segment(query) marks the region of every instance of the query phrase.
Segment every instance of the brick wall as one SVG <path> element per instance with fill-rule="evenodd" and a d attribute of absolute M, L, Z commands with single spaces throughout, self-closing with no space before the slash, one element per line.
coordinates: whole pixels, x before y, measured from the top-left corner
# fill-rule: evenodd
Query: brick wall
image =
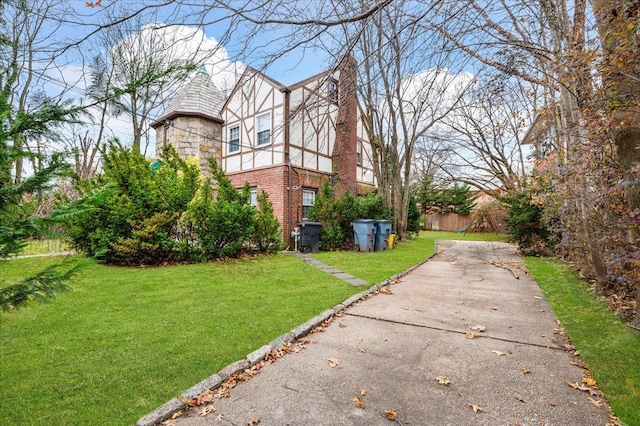
<path fill-rule="evenodd" d="M 357 74 L 357 62 L 350 54 L 342 58 L 339 66 L 340 74 L 338 85 L 339 97 L 338 117 L 336 123 L 336 140 L 333 153 L 333 171 L 337 176 L 335 191 L 336 200 L 347 192 L 357 196 L 357 112 L 357 86 L 356 82 Z"/>
<path fill-rule="evenodd" d="M 280 222 L 282 227 L 283 234 L 286 242 L 291 230 L 288 226 L 289 220 L 287 199 L 288 197 L 288 167 L 284 165 L 237 173 L 233 173 L 228 175 L 233 185 L 238 188 L 242 188 L 246 182 L 259 193 L 263 190 L 267 192 L 274 209 L 274 214 Z"/>

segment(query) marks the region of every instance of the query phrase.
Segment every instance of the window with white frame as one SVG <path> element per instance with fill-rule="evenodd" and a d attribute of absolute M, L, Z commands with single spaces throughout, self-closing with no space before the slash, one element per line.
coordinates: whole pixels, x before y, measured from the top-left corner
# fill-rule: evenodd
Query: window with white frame
<path fill-rule="evenodd" d="M 271 117 L 269 113 L 267 113 L 256 117 L 256 132 L 257 146 L 266 145 L 270 143 L 271 133 Z"/>
<path fill-rule="evenodd" d="M 235 126 L 230 128 L 229 128 L 228 151 L 230 153 L 240 152 L 240 126 Z"/>
<path fill-rule="evenodd" d="M 308 213 L 309 209 L 315 202 L 316 190 L 312 189 L 303 189 L 302 194 L 302 220 L 308 219 Z"/>
<path fill-rule="evenodd" d="M 360 141 L 357 142 L 356 155 L 356 162 L 358 166 L 361 166 L 362 164 L 362 142 Z"/>
<path fill-rule="evenodd" d="M 250 205 L 256 207 L 258 206 L 257 198 L 258 196 L 258 192 L 256 188 L 251 188 L 250 191 Z"/>

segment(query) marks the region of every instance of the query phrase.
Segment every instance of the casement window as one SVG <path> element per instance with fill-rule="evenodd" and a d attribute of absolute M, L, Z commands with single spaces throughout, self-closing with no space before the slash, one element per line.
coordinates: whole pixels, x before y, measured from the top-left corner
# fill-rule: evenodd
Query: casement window
<path fill-rule="evenodd" d="M 257 140 L 256 145 L 259 146 L 266 145 L 270 143 L 271 135 L 271 117 L 269 113 L 267 113 L 256 117 L 256 138 Z"/>
<path fill-rule="evenodd" d="M 356 146 L 356 162 L 358 166 L 361 166 L 362 164 L 362 142 L 360 141 L 358 141 Z"/>
<path fill-rule="evenodd" d="M 250 191 L 250 205 L 256 207 L 258 206 L 257 195 L 258 197 L 258 192 L 256 188 L 252 188 Z"/>
<path fill-rule="evenodd" d="M 329 79 L 327 82 L 327 95 L 331 103 L 337 104 L 338 102 L 338 85 L 337 81 L 333 79 Z"/>
<path fill-rule="evenodd" d="M 230 153 L 240 152 L 240 126 L 235 126 L 230 128 L 229 128 L 228 151 Z"/>
<path fill-rule="evenodd" d="M 316 190 L 312 189 L 303 189 L 302 194 L 302 219 L 304 220 L 308 219 L 308 213 L 309 209 L 315 202 Z"/>

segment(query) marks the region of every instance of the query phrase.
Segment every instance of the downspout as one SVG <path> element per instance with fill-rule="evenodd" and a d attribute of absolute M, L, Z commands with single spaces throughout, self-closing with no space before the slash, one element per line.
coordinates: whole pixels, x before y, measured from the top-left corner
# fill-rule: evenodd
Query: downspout
<path fill-rule="evenodd" d="M 292 167 L 290 157 L 290 96 L 291 90 L 286 87 L 280 90 L 284 95 L 284 117 L 283 127 L 284 149 L 285 161 L 288 167 L 287 205 L 288 222 L 285 234 L 288 237 L 291 233 L 293 229 L 292 212 Z"/>

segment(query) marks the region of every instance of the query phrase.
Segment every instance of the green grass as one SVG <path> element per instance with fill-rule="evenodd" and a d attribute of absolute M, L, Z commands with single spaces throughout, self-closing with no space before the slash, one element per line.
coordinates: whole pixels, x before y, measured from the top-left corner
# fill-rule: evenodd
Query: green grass
<path fill-rule="evenodd" d="M 288 331 L 322 311 L 335 305 L 361 290 L 348 285 L 288 255 L 248 260 L 156 268 L 122 268 L 88 264 L 72 285 L 73 291 L 61 294 L 49 304 L 29 306 L 16 312 L 2 314 L 0 318 L 0 356 L 2 360 L 0 375 L 0 415 L 3 424 L 56 424 L 95 425 L 132 424 L 141 416 L 203 379 Z M 0 265 L 0 274 L 6 282 L 36 271 L 52 259 L 13 259 Z"/>
<path fill-rule="evenodd" d="M 30 305 L 16 312 L 0 313 L 0 416 L 3 424 L 52 425 L 100 425 L 129 424 L 196 383 L 311 318 L 364 289 L 350 286 L 288 254 L 269 257 L 225 262 L 152 268 L 127 268 L 98 265 L 89 260 L 71 285 L 72 290 L 57 296 L 51 303 Z M 461 239 L 461 234 L 428 232 L 387 252 L 362 253 L 352 252 L 319 253 L 317 258 L 373 283 L 379 282 L 420 262 L 434 252 L 434 239 Z M 0 263 L 1 285 L 7 285 L 60 259 L 47 257 L 12 260 Z M 495 234 L 467 234 L 467 238 L 494 238 Z"/>
<path fill-rule="evenodd" d="M 614 412 L 625 425 L 640 425 L 640 333 L 626 326 L 620 319 L 616 317 L 603 300 L 597 297 L 589 287 L 566 265 L 554 259 L 529 257 L 525 259 L 526 264 L 574 344 L 609 402 Z"/>

